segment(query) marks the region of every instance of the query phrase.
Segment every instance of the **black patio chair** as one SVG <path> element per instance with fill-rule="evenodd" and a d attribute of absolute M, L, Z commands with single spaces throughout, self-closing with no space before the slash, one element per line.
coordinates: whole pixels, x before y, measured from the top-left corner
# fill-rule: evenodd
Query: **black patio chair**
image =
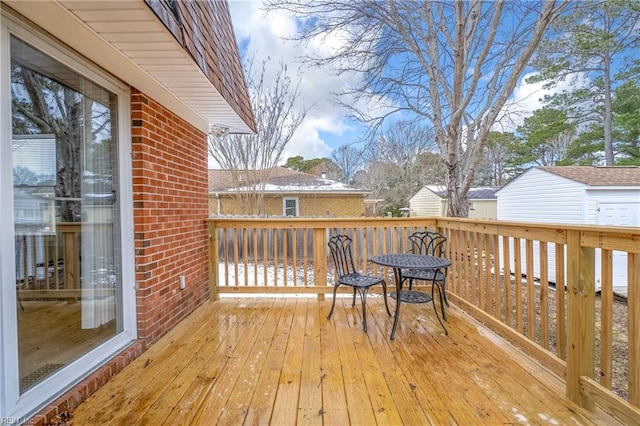
<path fill-rule="evenodd" d="M 346 235 L 335 235 L 330 238 L 328 244 L 336 270 L 337 276 L 337 280 L 334 286 L 332 307 L 327 319 L 330 319 L 334 311 L 336 295 L 338 288 L 342 285 L 353 287 L 353 300 L 352 307 L 355 307 L 356 297 L 356 293 L 359 292 L 362 300 L 362 307 L 363 329 L 365 333 L 367 332 L 366 309 L 366 298 L 369 288 L 380 283 L 383 288 L 383 296 L 387 313 L 391 316 L 387 301 L 387 296 L 386 283 L 384 278 L 376 276 L 363 274 L 355 270 L 351 247 L 352 239 Z"/>
<path fill-rule="evenodd" d="M 408 237 L 411 243 L 411 253 L 441 257 L 445 256 L 445 249 L 447 238 L 441 233 L 429 231 L 419 231 L 413 233 Z M 409 269 L 402 272 L 403 281 L 408 281 L 410 291 L 412 288 L 414 280 L 424 281 L 432 284 L 432 298 L 434 295 L 434 286 L 437 286 L 442 312 L 443 319 L 446 320 L 445 304 L 448 308 L 449 303 L 446 297 L 446 273 L 441 270 L 428 270 L 426 271 L 420 270 Z"/>

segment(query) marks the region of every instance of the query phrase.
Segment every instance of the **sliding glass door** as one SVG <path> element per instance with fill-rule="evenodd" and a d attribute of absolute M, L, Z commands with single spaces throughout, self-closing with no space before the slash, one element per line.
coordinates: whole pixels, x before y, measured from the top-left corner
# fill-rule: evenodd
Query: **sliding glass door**
<path fill-rule="evenodd" d="M 10 100 L 3 99 L 2 155 L 1 159 L 3 208 L 0 233 L 2 244 L 2 322 L 4 399 L 1 416 L 27 413 L 43 401 L 68 387 L 135 337 L 133 314 L 133 291 L 123 290 L 124 276 L 132 277 L 131 259 L 123 262 L 123 251 L 133 250 L 122 242 L 123 226 L 122 186 L 122 146 L 122 122 L 118 114 L 128 111 L 127 89 L 116 84 L 108 88 L 83 74 L 74 65 L 74 58 L 56 54 L 56 48 L 43 49 L 43 41 L 11 34 L 3 27 L 4 47 L 8 39 L 10 63 L 3 62 L 3 94 L 11 93 Z M 10 131 L 4 126 L 10 122 Z"/>
<path fill-rule="evenodd" d="M 19 388 L 22 393 L 122 330 L 122 320 L 118 307 L 120 274 L 118 244 L 117 174 L 116 103 L 115 95 L 78 75 L 63 65 L 16 38 L 11 37 L 12 149 L 16 278 L 18 333 Z"/>

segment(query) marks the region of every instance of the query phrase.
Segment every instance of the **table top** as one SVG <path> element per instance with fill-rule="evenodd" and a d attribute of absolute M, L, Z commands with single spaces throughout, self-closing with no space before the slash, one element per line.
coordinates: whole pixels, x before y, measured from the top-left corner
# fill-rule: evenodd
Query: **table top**
<path fill-rule="evenodd" d="M 451 261 L 443 257 L 406 253 L 398 253 L 396 254 L 386 254 L 374 256 L 371 259 L 372 262 L 384 266 L 403 269 L 408 269 L 427 270 L 450 267 Z"/>

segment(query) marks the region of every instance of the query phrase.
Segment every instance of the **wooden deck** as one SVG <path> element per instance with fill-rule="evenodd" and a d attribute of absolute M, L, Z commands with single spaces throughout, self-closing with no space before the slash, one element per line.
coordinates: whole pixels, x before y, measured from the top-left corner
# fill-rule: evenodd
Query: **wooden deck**
<path fill-rule="evenodd" d="M 392 322 L 384 310 L 382 298 L 369 296 L 368 335 L 362 332 L 359 303 L 352 309 L 350 298 L 339 298 L 332 320 L 325 319 L 332 300 L 319 301 L 314 298 L 226 298 L 206 304 L 150 348 L 72 413 L 71 425 L 162 425 L 318 424 L 333 425 L 412 425 L 601 424 L 594 415 L 576 406 L 563 395 L 557 379 L 523 356 L 454 307 L 449 310 L 449 336 L 445 336 L 433 313 L 432 305 L 403 305 L 395 341 L 389 339 Z"/>

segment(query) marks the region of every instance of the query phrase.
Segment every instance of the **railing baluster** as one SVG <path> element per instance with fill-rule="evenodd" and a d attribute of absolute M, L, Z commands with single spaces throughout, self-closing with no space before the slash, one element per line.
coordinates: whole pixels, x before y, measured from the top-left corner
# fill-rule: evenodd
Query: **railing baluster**
<path fill-rule="evenodd" d="M 477 290 L 477 299 L 473 300 L 480 308 L 486 312 L 485 287 L 483 268 L 483 242 L 481 234 L 474 232 L 474 236 L 472 240 L 475 244 L 474 253 L 475 251 L 474 262 L 474 269 L 475 285 L 471 284 L 471 288 Z"/>
<path fill-rule="evenodd" d="M 252 255 L 254 279 L 254 283 L 258 283 L 258 268 L 259 262 L 258 239 L 259 229 L 253 228 L 252 231 Z"/>
<path fill-rule="evenodd" d="M 546 242 L 540 241 L 539 252 L 540 276 L 540 312 L 541 334 L 541 344 L 544 349 L 549 349 L 549 322 L 548 287 L 549 284 L 548 279 L 548 247 Z"/>
<path fill-rule="evenodd" d="M 566 343 L 567 341 L 566 316 L 566 291 L 565 268 L 565 246 L 557 242 L 555 250 L 555 267 L 556 289 L 556 327 L 558 347 L 557 350 L 557 356 L 566 361 L 567 355 Z"/>
<path fill-rule="evenodd" d="M 514 238 L 513 242 L 514 252 L 514 277 L 515 299 L 516 331 L 522 334 L 523 332 L 523 307 L 522 284 L 522 267 L 521 244 L 520 238 Z"/>
<path fill-rule="evenodd" d="M 304 227 L 303 232 L 303 266 L 304 282 L 305 286 L 309 286 L 308 271 L 308 235 L 309 229 Z"/>
<path fill-rule="evenodd" d="M 493 241 L 494 253 L 493 257 L 494 261 L 493 268 L 493 280 L 495 284 L 494 292 L 495 306 L 494 316 L 500 320 L 502 319 L 502 299 L 501 295 L 503 286 L 502 285 L 503 282 L 500 278 L 501 265 L 500 260 L 501 259 L 500 252 L 499 237 L 497 234 L 493 236 Z"/>
<path fill-rule="evenodd" d="M 315 228 L 313 231 L 313 243 L 314 249 L 313 253 L 314 273 L 314 285 L 317 287 L 327 287 L 327 265 L 328 261 L 327 250 L 327 238 L 325 229 L 321 228 Z"/>
<path fill-rule="evenodd" d="M 262 238 L 262 248 L 263 254 L 262 261 L 264 285 L 266 286 L 269 285 L 268 274 L 268 244 L 270 232 L 273 231 L 270 229 L 263 229 L 262 232 L 263 237 Z"/>
<path fill-rule="evenodd" d="M 613 292 L 612 279 L 613 275 L 612 260 L 612 250 L 603 249 L 601 252 L 601 297 L 600 304 L 601 322 L 600 345 L 601 349 L 600 360 L 601 377 L 599 381 L 601 385 L 609 389 L 612 387 L 612 365 L 613 325 Z"/>
<path fill-rule="evenodd" d="M 510 238 L 507 236 L 503 236 L 502 239 L 503 244 L 502 251 L 503 249 L 504 279 L 504 285 L 505 297 L 504 301 L 505 305 L 505 322 L 509 327 L 513 327 L 512 308 L 511 276 L 511 269 L 510 252 L 511 248 L 510 243 Z"/>
<path fill-rule="evenodd" d="M 279 264 L 280 266 L 279 260 L 278 239 L 279 241 L 278 235 L 279 229 L 273 229 L 272 232 L 273 241 L 272 248 L 273 266 L 274 276 L 273 278 L 275 286 L 278 287 L 279 285 L 278 276 Z"/>
<path fill-rule="evenodd" d="M 627 304 L 628 314 L 628 346 L 629 350 L 628 363 L 628 386 L 629 392 L 628 401 L 637 407 L 640 407 L 640 308 L 640 253 L 628 253 L 627 264 L 628 292 L 628 300 Z"/>
<path fill-rule="evenodd" d="M 282 231 L 282 256 L 283 262 L 282 260 L 283 270 L 283 284 L 285 288 L 289 285 L 288 280 L 288 229 L 284 228 Z"/>
<path fill-rule="evenodd" d="M 527 337 L 533 341 L 536 341 L 535 328 L 535 323 L 536 311 L 535 307 L 534 266 L 534 242 L 530 239 L 525 239 L 525 246 L 526 268 L 527 297 L 526 295 L 527 319 Z"/>
<path fill-rule="evenodd" d="M 455 243 L 455 263 L 454 268 L 455 272 L 454 281 L 454 292 L 462 296 L 464 291 L 463 283 L 464 281 L 464 259 L 465 251 L 463 247 L 462 238 L 462 231 L 458 230 L 453 230 Z"/>
<path fill-rule="evenodd" d="M 242 228 L 242 252 L 243 256 L 244 276 L 244 285 L 249 287 L 249 279 L 248 256 L 248 236 L 249 228 Z"/>
<path fill-rule="evenodd" d="M 294 287 L 298 285 L 297 278 L 297 272 L 298 274 L 297 267 L 297 236 L 298 232 L 295 228 L 291 230 L 292 234 L 292 254 L 293 276 L 293 285 Z"/>
<path fill-rule="evenodd" d="M 485 311 L 491 313 L 495 308 L 495 303 L 493 300 L 493 295 L 492 288 L 494 283 L 491 279 L 491 262 L 493 257 L 493 253 L 492 248 L 490 242 L 489 234 L 483 233 L 484 254 L 483 261 L 484 272 L 485 294 L 486 306 Z"/>

